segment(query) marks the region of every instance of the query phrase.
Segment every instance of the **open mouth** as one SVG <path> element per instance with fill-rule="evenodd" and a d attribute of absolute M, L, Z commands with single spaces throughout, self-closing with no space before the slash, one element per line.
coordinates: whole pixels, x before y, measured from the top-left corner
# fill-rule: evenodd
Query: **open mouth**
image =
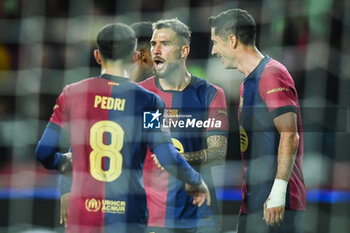
<path fill-rule="evenodd" d="M 159 58 L 156 58 L 152 61 L 154 61 L 154 64 L 157 71 L 158 69 L 158 71 L 163 69 L 165 67 L 165 63 L 163 59 Z"/>

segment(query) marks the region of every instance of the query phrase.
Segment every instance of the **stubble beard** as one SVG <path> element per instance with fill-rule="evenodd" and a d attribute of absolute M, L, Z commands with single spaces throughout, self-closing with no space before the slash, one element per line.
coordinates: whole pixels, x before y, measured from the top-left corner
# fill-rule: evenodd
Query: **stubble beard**
<path fill-rule="evenodd" d="M 163 72 L 158 72 L 153 66 L 153 70 L 156 77 L 162 79 L 166 78 L 173 75 L 175 73 L 179 70 L 180 66 L 180 60 L 176 60 L 176 61 L 171 63 L 167 63 L 167 64 Z"/>

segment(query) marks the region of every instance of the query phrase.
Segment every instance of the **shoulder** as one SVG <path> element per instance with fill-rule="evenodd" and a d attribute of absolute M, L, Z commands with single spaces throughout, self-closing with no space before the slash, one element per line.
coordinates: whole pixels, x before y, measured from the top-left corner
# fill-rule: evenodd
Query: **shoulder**
<path fill-rule="evenodd" d="M 79 81 L 65 85 L 63 89 L 61 94 L 64 95 L 71 95 L 79 93 L 83 93 L 82 92 L 87 90 L 89 86 L 93 83 L 98 81 L 96 80 L 100 79 L 96 77 L 88 77 L 90 78 L 86 78 L 80 81 Z"/>
<path fill-rule="evenodd" d="M 201 92 L 205 92 L 207 95 L 223 94 L 224 96 L 224 92 L 222 88 L 209 82 L 205 80 L 200 78 L 193 75 L 192 78 L 194 79 L 193 82 L 193 87 L 197 89 Z"/>
<path fill-rule="evenodd" d="M 155 76 L 151 76 L 153 77 L 150 77 L 143 81 L 138 83 L 139 86 L 143 87 L 148 89 L 155 86 Z"/>
<path fill-rule="evenodd" d="M 271 59 L 267 64 L 261 76 L 259 87 L 259 93 L 263 99 L 268 98 L 280 98 L 282 97 L 281 93 L 286 94 L 290 94 L 297 98 L 297 93 L 293 79 L 284 65 L 279 62 L 275 60 Z"/>
<path fill-rule="evenodd" d="M 97 77 L 90 77 L 88 78 L 83 79 L 83 80 L 68 84 L 64 87 L 64 89 L 68 89 L 72 90 L 77 89 L 81 89 L 81 88 L 89 85 L 95 82 L 99 82 L 97 81 L 101 79 Z"/>
<path fill-rule="evenodd" d="M 286 82 L 290 82 L 294 83 L 294 82 L 290 74 L 285 66 L 281 63 L 273 59 L 271 59 L 266 65 L 264 71 L 262 72 L 261 79 L 266 81 L 267 82 L 273 82 L 273 80 L 278 80 Z"/>
<path fill-rule="evenodd" d="M 136 92 L 138 97 L 142 100 L 146 101 L 146 102 L 150 101 L 152 102 L 159 101 L 160 99 L 160 97 L 150 90 L 148 85 L 140 85 L 141 83 L 136 84 L 135 82 L 135 90 Z M 146 81 L 145 79 L 143 82 Z"/>

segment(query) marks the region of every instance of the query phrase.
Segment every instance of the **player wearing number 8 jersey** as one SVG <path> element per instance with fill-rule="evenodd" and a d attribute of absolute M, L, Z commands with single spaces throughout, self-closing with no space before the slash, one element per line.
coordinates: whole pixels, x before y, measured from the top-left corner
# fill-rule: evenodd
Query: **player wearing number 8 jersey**
<path fill-rule="evenodd" d="M 57 151 L 61 136 L 60 131 L 67 131 L 70 135 L 73 158 L 73 179 L 68 219 L 67 232 L 77 232 L 82 233 L 89 232 L 144 232 L 147 221 L 147 213 L 146 198 L 142 182 L 142 172 L 147 146 L 155 153 L 163 166 L 179 178 L 191 185 L 190 191 L 200 191 L 195 197 L 194 204 L 202 205 L 205 199 L 210 203 L 210 197 L 205 184 L 198 173 L 194 171 L 176 151 L 171 142 L 169 134 L 158 129 L 143 131 L 143 112 L 145 108 L 154 111 L 163 107 L 163 103 L 158 96 L 140 87 L 123 76 L 132 59 L 134 53 L 136 41 L 134 33 L 128 26 L 121 24 L 110 24 L 101 29 L 97 38 L 98 49 L 94 53 L 96 61 L 101 65 L 102 74 L 98 77 L 89 78 L 65 87 L 57 100 L 49 123 L 36 149 L 37 158 L 49 169 L 57 169 L 61 171 L 67 161 L 66 157 Z"/>

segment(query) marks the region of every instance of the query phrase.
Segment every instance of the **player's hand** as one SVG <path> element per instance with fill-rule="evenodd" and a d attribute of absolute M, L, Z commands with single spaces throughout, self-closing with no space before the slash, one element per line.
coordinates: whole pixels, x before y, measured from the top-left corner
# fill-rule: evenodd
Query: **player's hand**
<path fill-rule="evenodd" d="M 186 191 L 191 195 L 193 195 L 193 203 L 194 205 L 198 205 L 198 207 L 201 207 L 204 203 L 206 200 L 207 205 L 210 206 L 211 200 L 209 190 L 205 182 L 202 179 L 202 183 L 200 185 L 196 186 L 192 186 L 188 184 L 185 185 Z"/>
<path fill-rule="evenodd" d="M 60 201 L 60 224 L 64 224 L 66 228 L 67 225 L 68 213 L 70 198 L 70 193 L 66 193 L 62 195 Z"/>
<path fill-rule="evenodd" d="M 279 226 L 281 222 L 282 222 L 284 217 L 285 207 L 284 205 L 279 206 L 270 208 L 267 207 L 267 203 L 272 200 L 269 197 L 264 204 L 264 213 L 263 220 L 265 220 L 266 224 L 272 226 Z"/>
<path fill-rule="evenodd" d="M 72 153 L 70 152 L 63 154 L 66 158 L 63 163 L 59 165 L 58 171 L 60 174 L 70 176 L 72 173 Z"/>
<path fill-rule="evenodd" d="M 152 154 L 151 157 L 153 158 L 154 162 L 159 169 L 164 170 L 164 168 L 160 163 L 155 154 Z"/>
<path fill-rule="evenodd" d="M 283 221 L 285 209 L 286 190 L 287 190 L 288 181 L 282 179 L 276 178 L 273 184 L 271 191 L 267 200 L 265 201 L 264 206 L 264 214 L 263 218 L 268 226 L 275 226 L 279 225 Z"/>

